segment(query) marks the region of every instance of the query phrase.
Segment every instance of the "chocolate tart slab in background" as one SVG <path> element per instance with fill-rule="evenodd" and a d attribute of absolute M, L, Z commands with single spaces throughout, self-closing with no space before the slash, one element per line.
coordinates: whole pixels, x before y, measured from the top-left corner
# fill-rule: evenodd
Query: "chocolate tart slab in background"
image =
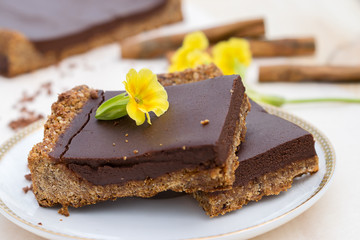
<path fill-rule="evenodd" d="M 5 0 L 0 2 L 0 74 L 11 77 L 53 64 L 69 56 L 85 52 L 96 47 L 123 39 L 141 32 L 167 24 L 182 21 L 181 0 L 73 0 L 56 1 L 52 0 L 35 0 L 31 1 L 19 0 Z"/>
<path fill-rule="evenodd" d="M 241 145 L 237 154 L 239 163 L 239 166 L 236 171 L 236 178 L 232 190 L 221 191 L 209 193 L 201 192 L 194 193 L 194 196 L 208 215 L 212 217 L 239 209 L 250 201 L 258 201 L 264 196 L 275 195 L 290 188 L 294 178 L 307 173 L 314 173 L 318 171 L 318 158 L 314 146 L 314 140 L 311 134 L 294 124 L 288 121 L 268 113 L 259 105 L 251 100 L 251 109 L 246 120 L 247 124 L 247 133 L 244 141 Z"/>
<path fill-rule="evenodd" d="M 105 100 L 121 92 L 107 92 L 97 91 L 97 97 L 87 86 L 80 86 L 60 95 L 58 101 L 52 105 L 52 112 L 45 126 L 43 142 L 34 146 L 29 155 L 29 167 L 32 173 L 33 191 L 40 205 L 47 206 L 62 205 L 62 213 L 67 214 L 67 206 L 77 207 L 119 197 L 132 196 L 149 197 L 166 190 L 193 192 L 200 190 L 211 191 L 222 189 L 229 189 L 234 181 L 234 173 L 238 163 L 235 152 L 246 130 L 245 119 L 250 105 L 239 75 L 223 76 L 194 83 L 166 87 L 169 98 L 170 108 L 162 117 L 152 119 L 152 125 L 137 126 L 128 116 L 112 121 L 99 121 L 94 118 L 96 108 Z M 210 123 L 203 126 L 199 121 L 209 119 Z"/>

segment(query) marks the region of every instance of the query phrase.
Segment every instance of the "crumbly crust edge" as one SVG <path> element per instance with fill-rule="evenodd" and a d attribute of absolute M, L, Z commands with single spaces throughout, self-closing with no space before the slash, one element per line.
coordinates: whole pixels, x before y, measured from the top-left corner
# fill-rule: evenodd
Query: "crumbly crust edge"
<path fill-rule="evenodd" d="M 263 196 L 276 195 L 283 191 L 287 191 L 287 189 L 291 188 L 294 178 L 308 173 L 313 174 L 318 171 L 318 157 L 314 155 L 314 157 L 293 162 L 282 168 L 276 171 L 267 173 L 257 178 L 251 180 L 247 185 L 234 187 L 230 190 L 215 192 L 214 193 L 198 192 L 194 193 L 193 196 L 209 217 L 214 217 L 225 214 L 232 211 L 240 209 L 250 201 L 259 201 Z"/>

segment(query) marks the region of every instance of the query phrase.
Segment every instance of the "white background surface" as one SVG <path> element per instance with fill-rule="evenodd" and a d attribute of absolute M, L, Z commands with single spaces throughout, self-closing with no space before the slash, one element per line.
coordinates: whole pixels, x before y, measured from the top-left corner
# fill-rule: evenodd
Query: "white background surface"
<path fill-rule="evenodd" d="M 237 20 L 261 17 L 266 18 L 266 30 L 268 38 L 304 36 L 315 36 L 317 41 L 317 51 L 315 56 L 295 58 L 258 59 L 253 62 L 247 79 L 261 91 L 285 96 L 289 98 L 320 97 L 360 97 L 360 83 L 352 84 L 322 84 L 316 83 L 294 84 L 257 84 L 257 69 L 260 64 L 295 63 L 314 64 L 360 64 L 360 0 L 346 1 L 283 1 L 257 0 L 253 1 L 225 0 L 219 1 L 189 0 L 184 2 L 185 22 L 176 26 L 159 29 L 161 33 L 184 29 L 195 29 L 201 26 L 207 27 Z M 270 232 L 260 236 L 256 239 L 357 239 L 360 234 L 360 206 L 359 202 L 360 192 L 357 175 L 360 171 L 360 104 L 325 103 L 319 104 L 288 105 L 283 108 L 297 115 L 311 123 L 327 135 L 334 146 L 337 156 L 337 171 L 332 185 L 328 191 L 313 207 L 292 221 Z M 55 94 L 48 96 L 44 93 L 33 103 L 25 105 L 30 109 L 45 115 L 49 114 L 50 104 L 56 100 L 57 94 L 76 85 L 85 84 L 95 88 L 110 89 L 119 89 L 126 73 L 130 67 L 140 68 L 147 67 L 158 73 L 167 71 L 165 60 L 144 61 L 120 60 L 118 45 L 112 44 L 95 50 L 89 53 L 65 60 L 56 67 L 51 67 L 11 79 L 0 78 L 0 144 L 7 140 L 14 132 L 8 127 L 8 123 L 19 116 L 19 110 L 12 108 L 25 91 L 30 94 L 34 94 L 41 84 L 52 81 Z M 0 239 L 42 239 L 18 227 L 0 215 Z"/>

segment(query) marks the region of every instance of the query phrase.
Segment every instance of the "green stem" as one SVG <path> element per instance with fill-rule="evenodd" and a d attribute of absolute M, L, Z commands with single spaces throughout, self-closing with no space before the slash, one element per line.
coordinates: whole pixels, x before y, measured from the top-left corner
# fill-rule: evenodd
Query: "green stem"
<path fill-rule="evenodd" d="M 294 104 L 303 103 L 324 102 L 333 102 L 354 103 L 360 103 L 360 99 L 358 98 L 332 98 L 334 97 L 328 98 L 320 98 L 298 99 L 287 99 L 280 96 L 274 95 L 263 94 L 256 91 L 256 90 L 249 88 L 247 88 L 247 93 L 249 97 L 255 101 L 260 102 L 266 103 L 271 105 L 280 107 L 281 106 L 285 104 Z"/>
<path fill-rule="evenodd" d="M 297 103 L 302 103 L 319 102 L 336 102 L 353 103 L 360 103 L 360 99 L 356 98 L 312 98 L 308 99 L 297 99 L 285 100 L 285 103 L 292 103 L 290 104 Z"/>

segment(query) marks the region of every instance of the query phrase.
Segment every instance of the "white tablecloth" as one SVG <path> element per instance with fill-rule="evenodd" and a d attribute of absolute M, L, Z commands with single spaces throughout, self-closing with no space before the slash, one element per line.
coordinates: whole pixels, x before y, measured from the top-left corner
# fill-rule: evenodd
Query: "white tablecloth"
<path fill-rule="evenodd" d="M 199 27 L 216 25 L 237 20 L 261 17 L 266 19 L 266 35 L 270 38 L 312 36 L 316 37 L 317 49 L 315 56 L 295 58 L 255 59 L 248 74 L 248 80 L 261 91 L 285 96 L 289 98 L 324 97 L 330 96 L 345 97 L 360 97 L 360 83 L 352 84 L 323 84 L 315 83 L 293 84 L 280 83 L 274 84 L 257 84 L 257 69 L 260 64 L 294 63 L 315 64 L 360 64 L 360 0 L 336 1 L 304 1 L 256 0 L 252 1 L 228 0 L 216 1 L 202 0 L 184 1 L 185 22 L 172 27 L 167 27 L 157 31 L 161 33 L 168 33 L 183 29 L 195 29 Z M 316 104 L 286 105 L 284 109 L 308 121 L 322 131 L 334 145 L 337 157 L 336 173 L 332 185 L 322 198 L 312 207 L 300 216 L 280 227 L 255 239 L 358 239 L 360 235 L 360 190 L 358 184 L 358 175 L 360 171 L 360 104 L 320 103 Z M 143 61 L 123 60 L 119 59 L 119 48 L 115 43 L 79 56 L 73 57 L 62 62 L 56 67 L 51 67 L 11 79 L 0 77 L 0 143 L 4 142 L 15 133 L 7 126 L 10 121 L 19 117 L 19 109 L 14 108 L 15 103 L 20 100 L 24 91 L 33 95 L 42 83 L 52 82 L 52 88 L 55 93 L 59 93 L 76 85 L 84 84 L 103 89 L 120 89 L 122 79 L 130 67 L 147 67 L 156 72 L 166 72 L 166 60 Z M 43 239 L 24 230 L 0 216 L 0 239 Z M 50 97 L 44 91 L 33 103 L 25 105 L 30 109 L 45 115 L 49 114 L 51 104 L 58 95 L 53 93 Z"/>

